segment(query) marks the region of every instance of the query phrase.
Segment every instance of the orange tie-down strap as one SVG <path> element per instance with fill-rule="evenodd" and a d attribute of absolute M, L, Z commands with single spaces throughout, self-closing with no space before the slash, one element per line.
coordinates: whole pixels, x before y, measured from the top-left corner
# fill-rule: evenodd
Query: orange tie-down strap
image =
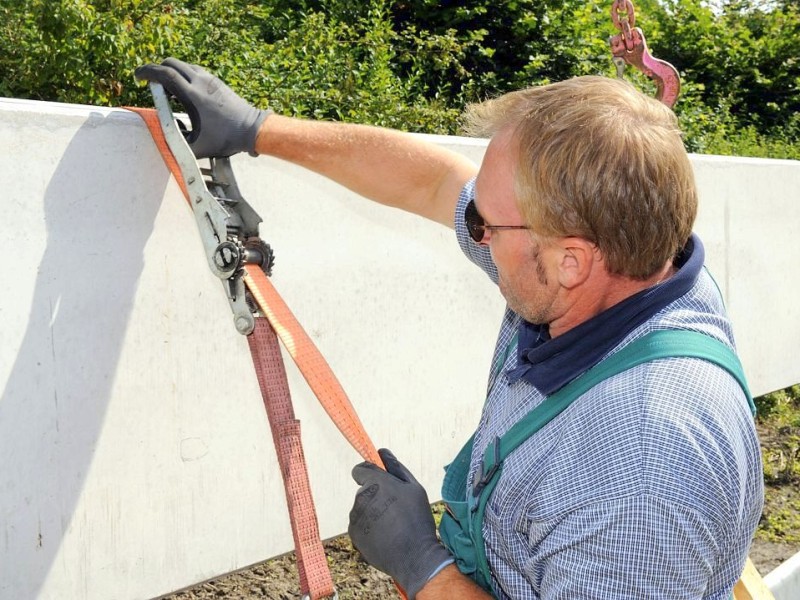
<path fill-rule="evenodd" d="M 262 269 L 254 265 L 246 265 L 245 283 L 259 306 L 330 418 L 348 441 L 364 459 L 382 465 L 382 461 L 342 387 L 325 359 L 293 314 Z"/>
<path fill-rule="evenodd" d="M 265 317 L 255 318 L 255 329 L 247 338 L 269 422 L 271 433 L 284 483 L 287 505 L 290 517 L 301 592 L 315 599 L 331 596 L 335 590 L 320 539 L 318 524 L 305 462 L 300 433 L 300 423 L 295 417 L 285 370 L 277 336 Z"/>
<path fill-rule="evenodd" d="M 284 482 L 297 559 L 301 592 L 313 599 L 331 596 L 335 592 L 322 545 L 300 437 L 299 422 L 294 417 L 285 369 L 277 342 L 279 338 L 325 410 L 342 434 L 364 459 L 382 465 L 382 461 L 339 382 L 328 364 L 263 271 L 255 265 L 246 265 L 245 283 L 266 318 L 256 318 L 256 325 L 248 340 L 264 402 Z M 166 142 L 156 110 L 128 107 L 144 120 L 161 155 L 189 203 L 189 196 L 179 167 Z"/>

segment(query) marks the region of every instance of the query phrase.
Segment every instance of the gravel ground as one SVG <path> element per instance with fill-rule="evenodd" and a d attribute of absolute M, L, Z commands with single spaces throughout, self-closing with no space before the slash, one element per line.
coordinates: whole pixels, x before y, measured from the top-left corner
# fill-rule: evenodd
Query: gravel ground
<path fill-rule="evenodd" d="M 217 600 L 221 599 L 240 600 L 262 599 L 275 600 L 300 600 L 300 595 L 295 557 L 293 553 L 258 564 L 249 569 L 213 580 L 184 591 L 165 597 L 168 600 Z M 398 598 L 394 584 L 390 578 L 367 565 L 354 550 L 347 536 L 343 536 L 325 543 L 325 549 L 332 575 L 340 600 L 376 598 Z"/>
<path fill-rule="evenodd" d="M 265 562 L 239 572 L 230 574 L 165 597 L 164 600 L 300 600 L 295 555 L 291 553 Z M 353 548 L 347 536 L 342 536 L 325 543 L 326 555 L 340 600 L 387 598 L 399 598 L 391 579 L 367 565 Z M 800 551 L 800 518 L 784 519 L 782 535 L 787 539 L 782 542 L 760 530 L 757 534 L 750 552 L 750 557 L 761 574 L 767 574 L 780 564 Z M 800 505 L 800 489 L 795 480 L 789 479 L 780 484 L 772 482 L 767 489 L 764 515 L 796 515 L 795 507 Z M 795 448 L 800 435 L 800 427 L 767 428 L 759 425 L 759 436 L 764 450 L 784 447 Z M 440 503 L 434 506 L 434 514 L 437 518 L 443 509 Z"/>
<path fill-rule="evenodd" d="M 300 600 L 295 559 L 292 553 L 259 564 L 251 568 L 204 583 L 190 589 L 165 597 L 165 600 L 253 600 L 257 599 L 278 600 Z M 340 600 L 387 598 L 399 598 L 391 579 L 367 565 L 354 550 L 347 536 L 343 536 L 325 543 L 326 553 Z M 751 550 L 750 556 L 760 573 L 765 574 L 796 553 L 800 551 L 800 544 L 785 544 L 763 541 L 756 539 Z"/>

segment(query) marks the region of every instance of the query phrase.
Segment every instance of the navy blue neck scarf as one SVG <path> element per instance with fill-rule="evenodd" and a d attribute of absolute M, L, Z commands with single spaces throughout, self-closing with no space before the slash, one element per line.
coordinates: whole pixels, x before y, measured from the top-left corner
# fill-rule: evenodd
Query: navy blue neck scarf
<path fill-rule="evenodd" d="M 698 237 L 693 234 L 676 260 L 677 272 L 667 280 L 637 293 L 554 339 L 550 338 L 548 325 L 536 325 L 523 321 L 519 327 L 518 366 L 508 373 L 510 383 L 522 378 L 533 385 L 544 395 L 550 395 L 596 364 L 634 329 L 668 305 L 688 292 L 696 282 L 704 262 L 704 249 Z"/>

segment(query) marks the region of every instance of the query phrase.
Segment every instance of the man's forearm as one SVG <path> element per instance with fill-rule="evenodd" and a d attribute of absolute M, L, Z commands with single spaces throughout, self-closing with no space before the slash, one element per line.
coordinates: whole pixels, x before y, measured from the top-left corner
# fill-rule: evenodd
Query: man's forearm
<path fill-rule="evenodd" d="M 456 566 L 452 564 L 446 567 L 429 581 L 425 585 L 416 596 L 416 600 L 451 600 L 455 598 L 462 600 L 491 600 L 493 597 L 483 590 L 470 579 L 461 573 Z"/>
<path fill-rule="evenodd" d="M 273 114 L 263 122 L 256 141 L 256 151 L 292 162 L 325 176 L 372 200 L 412 212 L 452 227 L 454 207 L 462 187 L 477 171 L 475 165 L 463 156 L 409 134 L 387 129 L 361 125 L 314 121 L 285 117 Z"/>

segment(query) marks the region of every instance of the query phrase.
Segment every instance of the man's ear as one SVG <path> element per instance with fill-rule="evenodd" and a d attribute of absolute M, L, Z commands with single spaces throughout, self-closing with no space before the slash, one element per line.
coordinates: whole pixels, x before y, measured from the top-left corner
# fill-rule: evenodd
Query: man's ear
<path fill-rule="evenodd" d="M 596 246 L 587 240 L 577 237 L 567 237 L 558 239 L 556 243 L 561 252 L 558 268 L 559 283 L 567 289 L 572 289 L 584 283 L 589 277 L 593 269 L 597 267 L 598 255 Z"/>

